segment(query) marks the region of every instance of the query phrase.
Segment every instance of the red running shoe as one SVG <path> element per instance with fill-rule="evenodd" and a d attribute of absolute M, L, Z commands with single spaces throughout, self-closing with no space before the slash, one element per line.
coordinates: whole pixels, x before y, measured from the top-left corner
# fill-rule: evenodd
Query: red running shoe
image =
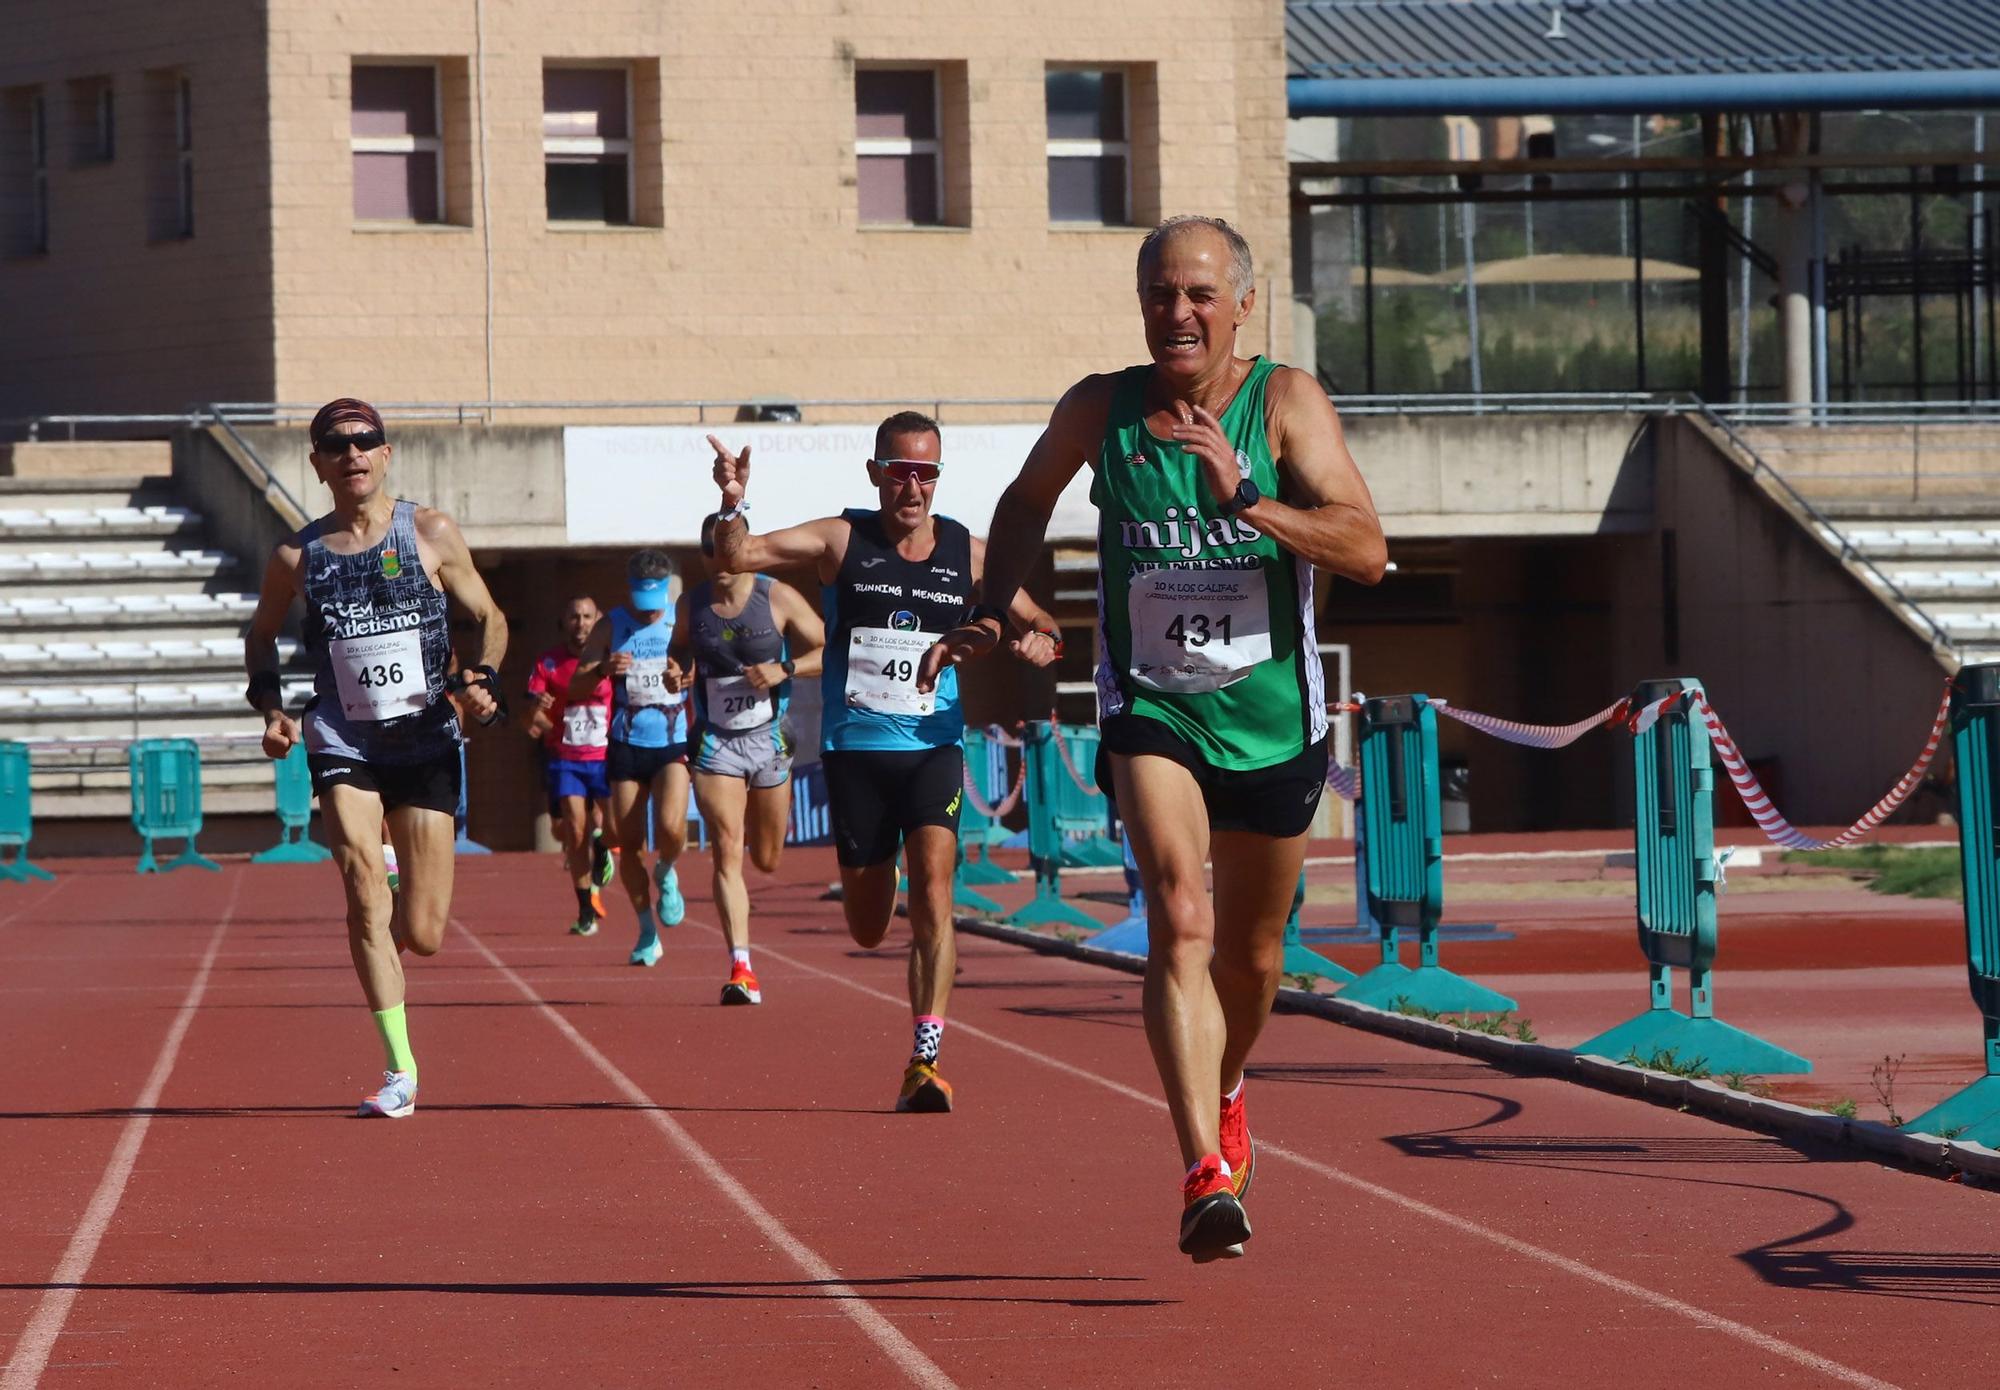
<path fill-rule="evenodd" d="M 1225 1175 L 1220 1155 L 1206 1155 L 1183 1183 L 1184 1206 L 1178 1248 L 1199 1264 L 1244 1255 L 1243 1243 L 1252 1235 L 1247 1216 L 1233 1189 L 1232 1178 Z"/>
<path fill-rule="evenodd" d="M 721 990 L 720 1003 L 724 1005 L 755 1005 L 761 1003 L 761 993 L 757 978 L 747 963 L 735 962 L 728 981 Z"/>
<path fill-rule="evenodd" d="M 1254 1143 L 1248 1130 L 1244 1091 L 1240 1088 L 1233 1104 L 1225 1097 L 1221 1104 L 1219 1133 L 1221 1158 L 1229 1166 L 1233 1192 L 1239 1201 L 1245 1199 L 1251 1185 L 1255 1159 Z"/>

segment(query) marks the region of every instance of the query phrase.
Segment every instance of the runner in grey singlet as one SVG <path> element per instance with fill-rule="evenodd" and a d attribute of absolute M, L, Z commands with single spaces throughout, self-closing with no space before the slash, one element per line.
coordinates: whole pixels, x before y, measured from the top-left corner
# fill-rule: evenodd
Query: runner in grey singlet
<path fill-rule="evenodd" d="M 785 782 L 790 770 L 790 741 L 783 726 L 791 682 L 760 692 L 742 676 L 750 666 L 784 661 L 788 646 L 771 610 L 771 577 L 759 574 L 740 613 L 726 618 L 715 614 L 713 582 L 702 584 L 689 595 L 691 639 L 697 674 L 693 695 L 697 736 L 694 758 L 695 770 L 745 778 L 752 787 L 771 787 Z"/>
<path fill-rule="evenodd" d="M 380 545 L 356 554 L 337 554 L 325 546 L 318 520 L 305 529 L 302 574 L 306 605 L 304 641 L 317 660 L 313 698 L 303 722 L 308 753 L 341 755 L 390 766 L 426 762 L 450 751 L 463 741 L 455 710 L 445 694 L 450 645 L 445 594 L 433 584 L 419 557 L 414 503 L 396 500 L 389 529 Z"/>

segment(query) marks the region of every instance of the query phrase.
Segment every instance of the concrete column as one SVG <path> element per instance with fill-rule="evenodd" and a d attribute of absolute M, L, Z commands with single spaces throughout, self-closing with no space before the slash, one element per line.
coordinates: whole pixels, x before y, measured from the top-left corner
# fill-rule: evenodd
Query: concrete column
<path fill-rule="evenodd" d="M 1802 172 L 1789 174 L 1775 197 L 1779 270 L 1777 302 L 1783 357 L 1784 399 L 1799 405 L 1791 414 L 1794 423 L 1808 423 L 1812 420 L 1813 368 L 1811 293 L 1812 226 L 1808 212 L 1811 191 Z M 1777 153 L 1788 155 L 1805 154 L 1810 132 L 1810 118 L 1802 113 L 1785 113 L 1772 118 L 1777 134 Z"/>

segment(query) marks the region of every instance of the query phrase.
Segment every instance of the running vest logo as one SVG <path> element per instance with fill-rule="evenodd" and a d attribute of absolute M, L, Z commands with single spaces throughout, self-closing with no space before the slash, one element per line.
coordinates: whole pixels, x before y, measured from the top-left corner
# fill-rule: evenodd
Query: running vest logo
<path fill-rule="evenodd" d="M 1164 520 L 1122 520 L 1118 523 L 1120 544 L 1128 551 L 1174 551 L 1183 559 L 1193 560 L 1201 556 L 1204 547 L 1220 548 L 1254 542 L 1263 538 L 1260 530 L 1240 518 L 1218 517 L 1203 520 L 1193 508 L 1167 507 Z M 1218 567 L 1237 568 L 1257 568 L 1260 564 L 1228 563 Z M 1231 561 L 1254 560 L 1258 557 L 1227 557 Z"/>
<path fill-rule="evenodd" d="M 918 631 L 920 624 L 915 614 L 907 610 L 898 610 L 890 616 L 890 625 L 892 629 L 900 631 Z"/>
<path fill-rule="evenodd" d="M 1238 449 L 1235 453 L 1235 458 L 1241 478 L 1249 478 L 1252 473 L 1252 462 L 1245 451 Z"/>
<path fill-rule="evenodd" d="M 381 554 L 380 561 L 381 572 L 385 577 L 393 579 L 401 575 L 402 569 L 399 553 L 392 547 L 385 547 Z"/>
<path fill-rule="evenodd" d="M 320 619 L 330 638 L 347 638 L 385 634 L 422 628 L 424 622 L 423 615 L 412 607 L 381 612 L 368 603 L 333 601 L 321 604 Z"/>
<path fill-rule="evenodd" d="M 872 569 L 886 562 L 886 557 L 880 556 L 864 558 L 860 563 L 860 567 L 864 569 Z"/>
<path fill-rule="evenodd" d="M 1148 456 L 1142 451 L 1133 451 L 1125 456 L 1124 460 L 1128 467 L 1139 468 L 1146 466 L 1149 461 Z"/>
<path fill-rule="evenodd" d="M 959 578 L 959 572 L 947 566 L 934 566 L 930 566 L 930 574 L 940 576 L 948 580 Z"/>
<path fill-rule="evenodd" d="M 889 583 L 875 583 L 869 584 L 857 583 L 851 586 L 854 593 L 863 593 L 880 594 L 895 597 L 902 597 L 904 592 L 902 585 Z"/>
<path fill-rule="evenodd" d="M 959 604 L 963 602 L 962 596 L 917 588 L 912 588 L 910 592 L 911 596 L 920 599 L 939 604 L 950 605 Z"/>

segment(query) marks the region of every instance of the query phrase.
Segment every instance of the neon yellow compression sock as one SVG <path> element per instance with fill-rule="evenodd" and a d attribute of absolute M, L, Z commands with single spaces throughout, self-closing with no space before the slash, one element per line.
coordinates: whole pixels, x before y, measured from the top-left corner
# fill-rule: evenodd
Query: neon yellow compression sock
<path fill-rule="evenodd" d="M 405 1006 L 399 1003 L 392 1008 L 373 1012 L 373 1016 L 385 1046 L 386 1066 L 389 1071 L 405 1072 L 415 1077 L 417 1068 L 409 1042 Z"/>

